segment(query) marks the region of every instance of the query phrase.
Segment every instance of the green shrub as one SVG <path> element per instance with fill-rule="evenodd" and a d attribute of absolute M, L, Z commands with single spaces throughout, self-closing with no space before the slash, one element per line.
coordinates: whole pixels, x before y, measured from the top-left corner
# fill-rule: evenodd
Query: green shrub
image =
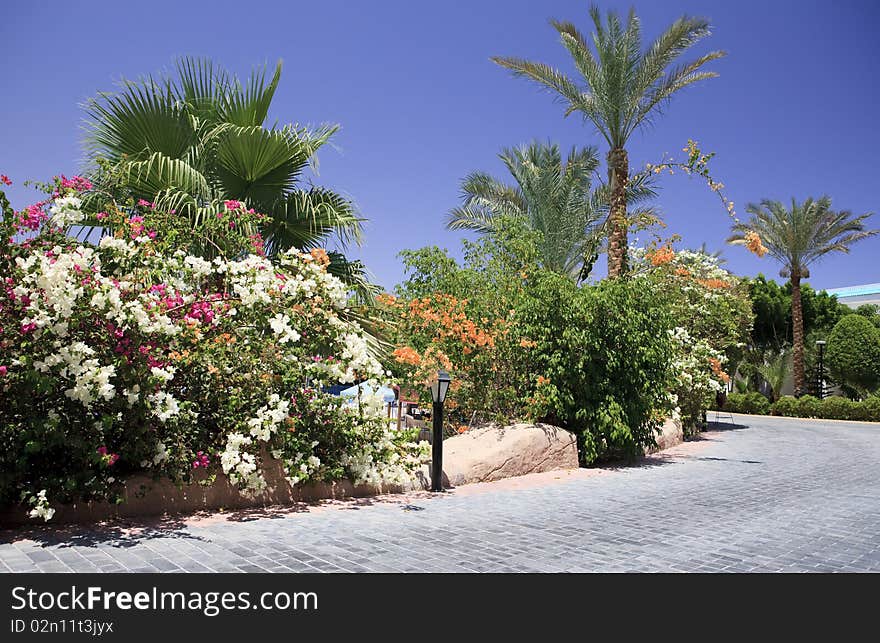
<path fill-rule="evenodd" d="M 752 392 L 747 395 L 747 403 L 748 413 L 765 415 L 770 413 L 771 403 L 766 396 L 758 392 Z"/>
<path fill-rule="evenodd" d="M 835 419 L 844 420 L 855 419 L 856 415 L 854 402 L 846 398 L 838 396 L 832 396 L 821 400 L 820 417 L 828 419 Z"/>
<path fill-rule="evenodd" d="M 798 399 L 798 411 L 797 415 L 800 417 L 811 418 L 821 417 L 821 401 L 813 395 L 805 395 Z"/>
<path fill-rule="evenodd" d="M 767 415 L 771 409 L 771 403 L 764 395 L 758 392 L 751 392 L 746 394 L 732 393 L 728 395 L 727 401 L 725 409 L 736 413 Z"/>
<path fill-rule="evenodd" d="M 746 395 L 745 393 L 732 392 L 728 394 L 723 408 L 728 411 L 738 413 L 742 412 Z"/>
<path fill-rule="evenodd" d="M 517 312 L 520 332 L 535 343 L 531 358 L 535 372 L 543 374 L 549 380 L 535 391 L 530 415 L 577 433 L 581 458 L 587 464 L 603 458 L 640 455 L 644 447 L 654 443 L 654 429 L 660 424 L 656 409 L 663 409 L 672 380 L 672 363 L 674 348 L 668 330 L 671 326 L 670 316 L 662 298 L 656 293 L 632 281 L 619 280 L 604 282 L 596 286 L 579 288 L 567 277 L 546 272 L 535 274 Z"/>
<path fill-rule="evenodd" d="M 772 414 L 775 415 L 790 417 L 797 417 L 799 413 L 799 403 L 798 399 L 792 396 L 783 396 L 772 405 Z"/>
<path fill-rule="evenodd" d="M 869 421 L 880 422 L 880 396 L 873 395 L 857 404 L 857 419 L 865 421 Z"/>
<path fill-rule="evenodd" d="M 852 314 L 844 317 L 837 323 L 827 341 L 827 363 L 832 376 L 837 380 L 859 391 L 874 390 L 880 383 L 880 332 L 868 318 L 856 314 Z"/>

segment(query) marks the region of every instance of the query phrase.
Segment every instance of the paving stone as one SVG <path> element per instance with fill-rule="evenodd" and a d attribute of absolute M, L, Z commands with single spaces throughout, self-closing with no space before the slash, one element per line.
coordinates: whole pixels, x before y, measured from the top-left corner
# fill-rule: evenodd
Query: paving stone
<path fill-rule="evenodd" d="M 46 571 L 103 572 L 319 572 L 635 572 L 859 572 L 880 570 L 880 479 L 872 464 L 880 458 L 880 428 L 865 424 L 737 416 L 737 426 L 713 435 L 713 440 L 687 453 L 642 466 L 614 467 L 610 473 L 518 489 L 490 490 L 472 494 L 450 493 L 418 500 L 419 511 L 407 511 L 399 504 L 379 503 L 349 511 L 294 512 L 286 517 L 147 530 L 139 536 L 79 527 L 62 536 L 49 525 L 28 529 L 26 540 L 13 531 L 0 531 L 0 572 Z"/>

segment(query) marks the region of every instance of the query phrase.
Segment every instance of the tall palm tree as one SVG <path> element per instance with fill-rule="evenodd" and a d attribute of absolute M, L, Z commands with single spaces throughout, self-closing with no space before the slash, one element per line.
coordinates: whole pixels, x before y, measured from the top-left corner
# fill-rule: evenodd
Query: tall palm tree
<path fill-rule="evenodd" d="M 595 55 L 586 38 L 570 22 L 552 21 L 581 76 L 582 85 L 548 65 L 511 57 L 492 57 L 494 62 L 513 71 L 514 75 L 532 79 L 555 94 L 567 107 L 565 115 L 580 111 L 585 120 L 591 121 L 609 145 L 607 157 L 611 198 L 608 261 L 608 276 L 615 277 L 626 273 L 628 223 L 627 216 L 627 183 L 629 176 L 629 165 L 626 147 L 632 132 L 655 116 L 677 91 L 698 81 L 716 76 L 715 72 L 701 70 L 704 64 L 726 55 L 721 51 L 709 52 L 686 64 L 669 68 L 684 52 L 710 33 L 708 20 L 682 16 L 668 28 L 643 53 L 640 21 L 632 9 L 624 25 L 616 12 L 609 11 L 604 22 L 598 9 L 594 4 L 589 11 L 595 27 L 592 39 L 596 51 Z"/>
<path fill-rule="evenodd" d="M 864 225 L 871 213 L 855 216 L 849 211 L 832 211 L 830 197 L 824 196 L 816 200 L 808 198 L 801 204 L 792 199 L 791 208 L 787 209 L 781 202 L 764 199 L 758 204 L 749 204 L 745 210 L 751 215 L 749 220 L 736 223 L 728 242 L 737 245 L 748 245 L 756 233 L 770 255 L 782 264 L 780 275 L 790 280 L 793 333 L 793 362 L 795 391 L 798 395 L 805 390 L 804 340 L 804 326 L 801 293 L 801 280 L 810 276 L 809 266 L 822 257 L 832 252 L 848 253 L 851 245 L 858 241 L 880 233 L 877 229 L 867 230 Z"/>
<path fill-rule="evenodd" d="M 106 192 L 151 201 L 192 219 L 194 226 L 205 217 L 213 216 L 222 200 L 238 200 L 270 217 L 261 231 L 269 257 L 291 247 L 305 249 L 321 246 L 334 239 L 344 248 L 350 242 L 360 243 L 362 222 L 350 201 L 332 190 L 302 182 L 302 173 L 339 126 L 323 126 L 313 129 L 296 125 L 264 125 L 281 76 L 281 61 L 267 80 L 265 68 L 253 71 L 245 83 L 208 60 L 184 57 L 176 62 L 176 77 L 145 78 L 124 82 L 119 93 L 103 93 L 87 102 L 86 156 L 95 163 L 94 182 Z M 365 284 L 363 265 L 348 262 L 341 253 L 332 253 L 331 270 Z"/>
<path fill-rule="evenodd" d="M 572 148 L 564 161 L 558 144 L 535 142 L 514 149 L 504 149 L 499 155 L 516 184 L 510 185 L 484 172 L 475 172 L 467 176 L 462 183 L 463 206 L 452 209 L 448 216 L 447 227 L 454 230 L 471 230 L 482 233 L 491 233 L 498 224 L 499 217 L 508 216 L 520 217 L 532 229 L 541 233 L 540 253 L 542 265 L 547 269 L 579 279 L 586 279 L 598 254 L 608 209 L 608 190 L 604 184 L 593 188 L 593 176 L 599 165 L 596 147 Z M 637 202 L 656 196 L 646 177 L 642 175 L 629 185 L 630 200 Z"/>

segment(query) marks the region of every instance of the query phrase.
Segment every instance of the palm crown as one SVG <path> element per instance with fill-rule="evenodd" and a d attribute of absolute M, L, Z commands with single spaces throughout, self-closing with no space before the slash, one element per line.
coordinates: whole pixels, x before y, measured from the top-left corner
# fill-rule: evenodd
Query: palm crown
<path fill-rule="evenodd" d="M 792 198 L 791 209 L 786 208 L 780 201 L 764 200 L 759 204 L 749 204 L 746 209 L 751 216 L 749 220 L 735 224 L 728 242 L 737 245 L 751 245 L 756 234 L 769 254 L 782 263 L 781 275 L 790 279 L 792 287 L 793 361 L 795 389 L 798 394 L 805 390 L 806 382 L 804 359 L 804 330 L 800 280 L 810 276 L 809 266 L 824 255 L 834 252 L 848 253 L 853 243 L 876 234 L 880 231 L 865 229 L 865 223 L 870 213 L 855 216 L 849 211 L 832 211 L 830 197 L 824 196 L 816 200 L 809 198 L 800 204 Z"/>
<path fill-rule="evenodd" d="M 87 156 L 92 160 L 104 159 L 95 182 L 107 190 L 156 203 L 192 219 L 194 224 L 216 212 L 219 203 L 227 199 L 239 200 L 269 217 L 262 231 L 269 257 L 291 247 L 310 249 L 335 239 L 344 249 L 347 243 L 360 241 L 362 222 L 350 201 L 327 188 L 302 184 L 302 173 L 339 126 L 323 126 L 314 129 L 295 125 L 266 127 L 267 113 L 281 77 L 280 61 L 269 79 L 264 69 L 253 71 L 245 83 L 204 59 L 181 58 L 176 65 L 177 77 L 148 78 L 124 82 L 119 93 L 103 93 L 87 103 Z M 362 266 L 345 262 L 343 255 L 333 252 L 331 269 L 343 274 L 363 276 Z"/>
<path fill-rule="evenodd" d="M 809 265 L 821 257 L 832 252 L 848 253 L 853 243 L 876 234 L 879 230 L 865 230 L 865 222 L 872 213 L 855 216 L 849 211 L 832 211 L 830 197 L 824 196 L 816 200 L 809 198 L 799 204 L 793 198 L 790 209 L 780 202 L 765 199 L 758 204 L 749 204 L 745 210 L 751 215 L 749 220 L 735 224 L 728 242 L 735 245 L 748 245 L 747 235 L 751 232 L 757 233 L 769 254 L 783 265 L 781 276 L 801 278 L 809 277 Z"/>
<path fill-rule="evenodd" d="M 499 156 L 516 183 L 510 185 L 484 172 L 475 172 L 467 176 L 462 183 L 463 205 L 452 210 L 448 215 L 447 226 L 451 229 L 465 229 L 485 233 L 493 231 L 504 216 L 521 217 L 530 228 L 541 233 L 541 263 L 547 269 L 577 278 L 585 278 L 589 273 L 601 242 L 608 202 L 607 185 L 593 186 L 593 176 L 600 164 L 595 147 L 572 148 L 564 161 L 559 146 L 552 143 L 534 142 L 526 146 L 503 150 Z M 655 196 L 644 176 L 630 184 L 630 199 L 637 202 Z"/>
<path fill-rule="evenodd" d="M 492 57 L 493 61 L 520 76 L 536 81 L 566 105 L 566 116 L 577 111 L 595 126 L 609 145 L 608 160 L 611 198 L 608 258 L 610 276 L 624 274 L 627 249 L 627 183 L 629 175 L 628 159 L 625 148 L 631 134 L 660 110 L 677 91 L 698 81 L 716 76 L 715 72 L 702 70 L 705 64 L 726 55 L 721 51 L 709 52 L 686 64 L 672 67 L 675 60 L 710 33 L 708 20 L 685 16 L 678 19 L 643 52 L 640 20 L 631 9 L 624 25 L 616 12 L 608 12 L 604 22 L 597 6 L 592 5 L 589 12 L 595 29 L 592 39 L 595 53 L 585 36 L 570 22 L 550 21 L 558 32 L 581 77 L 580 81 L 573 80 L 560 71 L 548 65 L 511 57 Z"/>

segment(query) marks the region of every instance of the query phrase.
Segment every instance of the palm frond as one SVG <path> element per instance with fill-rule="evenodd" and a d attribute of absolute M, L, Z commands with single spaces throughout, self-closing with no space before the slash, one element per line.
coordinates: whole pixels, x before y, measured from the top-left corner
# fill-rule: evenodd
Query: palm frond
<path fill-rule="evenodd" d="M 323 188 L 314 187 L 309 190 L 299 190 L 292 192 L 274 204 L 268 214 L 270 218 L 263 231 L 267 252 L 271 257 L 291 247 L 305 249 L 327 243 L 331 238 L 335 238 L 344 245 L 361 242 L 363 219 L 356 214 L 353 204 L 339 194 Z"/>

